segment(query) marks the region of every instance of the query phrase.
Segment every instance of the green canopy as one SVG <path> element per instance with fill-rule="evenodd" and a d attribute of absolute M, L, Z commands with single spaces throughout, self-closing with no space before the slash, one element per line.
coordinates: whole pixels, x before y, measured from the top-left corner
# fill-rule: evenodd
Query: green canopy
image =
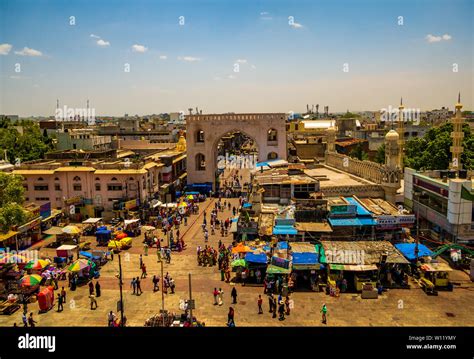
<path fill-rule="evenodd" d="M 246 263 L 245 259 L 240 259 L 233 261 L 231 264 L 232 267 L 237 267 L 239 266 L 246 267 Z"/>
<path fill-rule="evenodd" d="M 268 265 L 266 273 L 269 274 L 289 274 L 291 271 L 292 270 L 281 267 L 273 265 Z"/>

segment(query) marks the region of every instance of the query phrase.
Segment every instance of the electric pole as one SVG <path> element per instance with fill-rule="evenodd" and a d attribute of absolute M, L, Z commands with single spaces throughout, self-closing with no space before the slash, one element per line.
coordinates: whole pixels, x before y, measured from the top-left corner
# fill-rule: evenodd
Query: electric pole
<path fill-rule="evenodd" d="M 123 287 L 122 275 L 121 258 L 120 254 L 118 254 L 119 266 L 119 279 L 120 297 L 120 306 L 121 318 L 121 322 L 120 326 L 123 327 L 124 323 L 124 311 L 123 300 L 122 285 Z"/>

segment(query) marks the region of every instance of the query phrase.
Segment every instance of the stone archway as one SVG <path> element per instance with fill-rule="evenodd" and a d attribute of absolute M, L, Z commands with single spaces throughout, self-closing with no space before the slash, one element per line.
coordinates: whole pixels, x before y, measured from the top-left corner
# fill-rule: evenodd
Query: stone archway
<path fill-rule="evenodd" d="M 265 113 L 263 114 L 225 114 L 203 115 L 191 115 L 186 117 L 187 157 L 187 178 L 188 184 L 212 183 L 213 188 L 215 188 L 215 174 L 217 167 L 217 145 L 220 139 L 228 133 L 235 131 L 242 132 L 255 141 L 258 151 L 258 161 L 266 161 L 270 153 L 277 153 L 280 159 L 286 159 L 287 150 L 286 135 L 286 113 Z M 206 159 L 206 166 L 204 170 L 196 171 L 197 167 L 195 162 L 197 154 L 201 153 Z M 268 132 L 270 129 L 276 131 L 276 140 L 268 141 Z"/>

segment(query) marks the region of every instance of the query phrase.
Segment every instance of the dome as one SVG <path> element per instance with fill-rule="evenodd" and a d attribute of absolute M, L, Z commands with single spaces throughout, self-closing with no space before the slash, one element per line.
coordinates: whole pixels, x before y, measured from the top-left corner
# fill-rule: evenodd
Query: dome
<path fill-rule="evenodd" d="M 396 131 L 392 129 L 386 134 L 385 139 L 386 140 L 390 141 L 399 140 L 399 135 Z"/>

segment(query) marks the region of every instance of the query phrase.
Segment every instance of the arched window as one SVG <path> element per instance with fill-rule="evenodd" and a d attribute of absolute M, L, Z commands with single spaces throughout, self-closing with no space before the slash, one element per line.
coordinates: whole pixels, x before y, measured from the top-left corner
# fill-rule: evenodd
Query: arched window
<path fill-rule="evenodd" d="M 40 177 L 36 180 L 38 181 L 42 181 L 45 180 L 41 177 Z"/>
<path fill-rule="evenodd" d="M 268 161 L 269 160 L 277 159 L 278 158 L 278 154 L 275 152 L 270 152 L 267 157 Z"/>
<path fill-rule="evenodd" d="M 196 156 L 196 170 L 199 171 L 204 171 L 206 168 L 205 157 L 206 156 L 201 153 L 198 153 Z"/>
<path fill-rule="evenodd" d="M 117 178 L 114 177 L 110 180 L 113 181 L 117 181 Z"/>
<path fill-rule="evenodd" d="M 100 181 L 100 179 L 101 178 L 97 177 L 96 176 L 95 181 Z"/>
<path fill-rule="evenodd" d="M 205 139 L 204 131 L 202 130 L 198 130 L 196 133 L 196 142 L 200 143 L 204 143 Z"/>
<path fill-rule="evenodd" d="M 82 181 L 81 180 L 79 176 L 75 176 L 73 179 L 73 181 L 78 182 Z"/>
<path fill-rule="evenodd" d="M 276 130 L 272 128 L 267 131 L 267 142 L 276 142 L 277 140 L 277 130 Z"/>
<path fill-rule="evenodd" d="M 54 178 L 55 181 L 59 181 L 59 178 L 57 177 Z"/>

